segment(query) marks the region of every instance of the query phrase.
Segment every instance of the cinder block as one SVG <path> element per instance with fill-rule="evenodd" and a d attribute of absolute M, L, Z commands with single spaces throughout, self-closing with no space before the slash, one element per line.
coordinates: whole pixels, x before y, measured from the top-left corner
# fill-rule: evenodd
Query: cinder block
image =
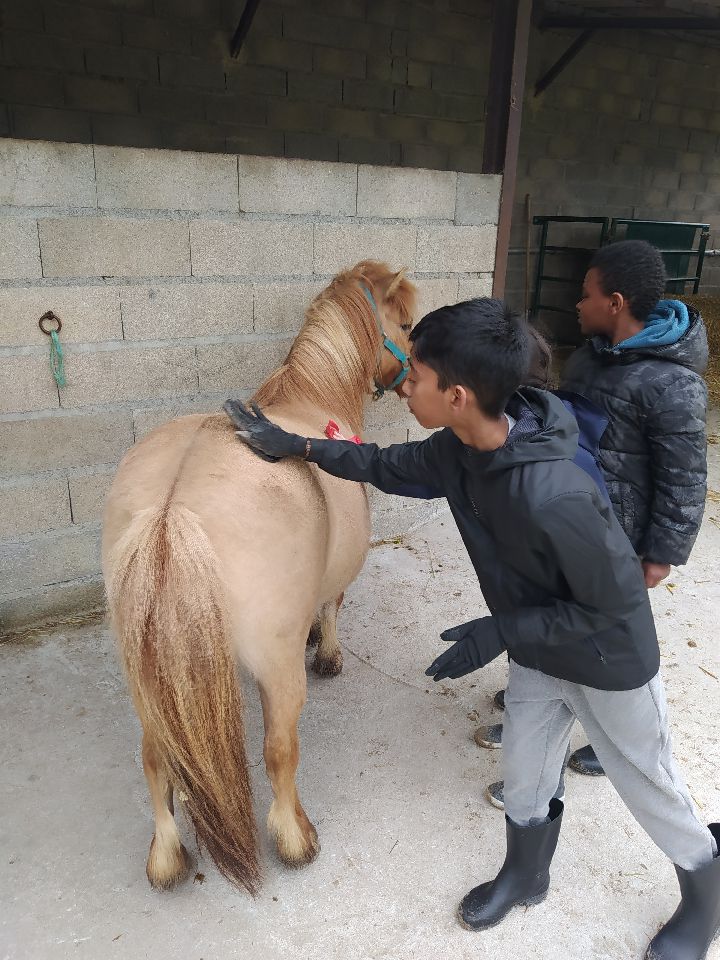
<path fill-rule="evenodd" d="M 134 85 L 124 83 L 120 80 L 114 80 L 78 75 L 70 75 L 65 78 L 65 102 L 68 107 L 105 113 L 133 114 L 137 112 L 137 94 Z"/>
<path fill-rule="evenodd" d="M 226 66 L 228 90 L 238 92 L 257 94 L 264 96 L 286 96 L 287 76 L 286 71 L 264 67 L 231 63 Z"/>
<path fill-rule="evenodd" d="M 156 149 L 164 146 L 163 130 L 156 121 L 146 117 L 115 116 L 105 115 L 92 115 L 93 144 L 109 144 L 115 146 Z"/>
<path fill-rule="evenodd" d="M 0 279 L 33 279 L 42 276 L 37 222 L 33 220 L 25 220 L 10 218 L 0 218 Z"/>
<path fill-rule="evenodd" d="M 169 403 L 149 408 L 136 409 L 133 414 L 134 430 L 136 440 L 140 440 L 154 429 L 176 418 L 199 413 L 216 413 L 221 412 L 223 404 L 228 397 L 227 389 L 217 394 L 209 394 L 190 400 L 175 400 Z M 238 391 L 234 396 L 243 397 L 248 391 Z"/>
<path fill-rule="evenodd" d="M 7 543 L 0 546 L 0 581 L 4 597 L 32 590 L 38 590 L 55 583 L 95 575 L 100 572 L 100 535 L 98 529 L 68 529 L 17 543 Z"/>
<path fill-rule="evenodd" d="M 492 225 L 482 226 L 418 227 L 417 260 L 418 271 L 463 273 L 492 271 L 494 267 L 496 235 L 496 227 Z"/>
<path fill-rule="evenodd" d="M 324 161 L 337 162 L 339 158 L 339 143 L 336 137 L 319 134 L 296 132 L 287 132 L 284 136 L 284 148 L 277 153 L 287 157 L 315 161 Z M 355 161 L 355 157 L 350 158 Z"/>
<path fill-rule="evenodd" d="M 438 171 L 385 167 L 359 166 L 358 171 L 357 198 L 357 211 L 359 216 L 390 218 L 414 218 L 453 219 L 455 212 L 455 200 L 457 173 L 450 171 Z"/>
<path fill-rule="evenodd" d="M 189 24 L 165 17 L 151 17 L 135 16 L 125 12 L 122 19 L 122 41 L 130 47 L 143 47 L 150 50 L 166 51 L 174 53 L 190 53 L 192 46 L 192 28 Z M 105 39 L 103 36 L 96 39 Z"/>
<path fill-rule="evenodd" d="M 44 277 L 93 277 L 190 276 L 190 267 L 188 225 L 179 221 L 144 220 L 140 219 L 77 218 L 40 219 L 39 227 Z"/>
<path fill-rule="evenodd" d="M 446 64 L 439 64 L 432 67 L 432 88 L 441 92 L 458 93 L 476 95 L 480 92 L 484 94 L 487 87 L 486 71 L 482 70 Z"/>
<path fill-rule="evenodd" d="M 319 74 L 312 74 L 289 72 L 287 76 L 287 97 L 296 100 L 308 100 L 314 102 L 337 103 L 341 102 L 343 98 L 342 80 L 338 77 Z M 285 89 L 281 95 L 285 95 Z"/>
<path fill-rule="evenodd" d="M 120 287 L 124 334 L 125 340 L 166 340 L 180 338 L 231 335 L 253 332 L 253 291 L 249 284 L 184 283 L 173 285 L 153 285 L 149 287 Z"/>
<path fill-rule="evenodd" d="M 0 394 L 0 413 L 19 413 L 57 408 L 59 404 L 56 385 L 50 368 L 49 353 L 43 355 L 15 356 L 0 357 L 0 381 L 4 385 Z"/>
<path fill-rule="evenodd" d="M 655 170 L 652 175 L 652 182 L 655 187 L 667 190 L 679 190 L 680 176 L 679 172 L 672 170 Z"/>
<path fill-rule="evenodd" d="M 66 408 L 113 402 L 121 402 L 144 398 L 192 394 L 197 391 L 195 347 L 175 347 L 144 349 L 121 348 L 79 353 L 70 348 L 66 353 L 67 386 L 61 391 L 61 405 Z"/>
<path fill-rule="evenodd" d="M 386 140 L 374 141 L 352 138 L 344 138 L 339 141 L 339 161 L 352 161 L 360 164 L 383 165 L 399 165 L 401 156 L 400 144 Z"/>
<path fill-rule="evenodd" d="M 229 130 L 226 139 L 226 148 L 229 153 L 260 154 L 267 156 L 280 156 L 284 154 L 285 139 L 282 130 L 272 130 L 265 127 L 255 127 L 236 125 Z"/>
<path fill-rule="evenodd" d="M 303 322 L 305 311 L 313 299 L 327 285 L 323 280 L 311 283 L 254 284 L 254 325 L 256 332 L 286 332 L 297 333 Z"/>
<path fill-rule="evenodd" d="M 300 214 L 354 215 L 356 207 L 357 171 L 356 165 L 262 157 L 243 156 L 238 158 L 239 173 L 240 211 Z"/>
<path fill-rule="evenodd" d="M 502 186 L 502 175 L 458 173 L 457 178 L 457 200 L 455 216 L 455 223 L 463 225 L 473 225 L 494 224 L 498 222 L 499 203 Z"/>
<path fill-rule="evenodd" d="M 212 221 L 195 221 L 190 224 L 193 276 L 308 275 L 312 273 L 312 223 L 245 221 L 237 223 L 227 223 Z"/>
<path fill-rule="evenodd" d="M 120 78 L 124 80 L 133 79 L 157 83 L 159 78 L 158 57 L 155 52 L 148 50 L 141 50 L 120 46 L 104 45 L 100 47 L 85 48 L 85 69 L 91 74 Z"/>
<path fill-rule="evenodd" d="M 371 400 L 369 394 L 365 409 L 365 423 L 364 432 L 367 433 L 391 427 L 399 426 L 407 430 L 415 420 L 409 412 L 406 403 L 393 391 L 383 395 L 378 401 Z"/>
<path fill-rule="evenodd" d="M 426 278 L 419 276 L 411 278 L 419 288 L 417 319 L 438 308 L 457 302 L 458 298 L 458 279 L 456 275 L 449 278 Z"/>
<path fill-rule="evenodd" d="M 393 110 L 394 89 L 386 80 L 370 82 L 361 80 L 343 80 L 342 101 L 352 107 L 373 110 Z M 392 81 L 392 74 L 388 79 Z"/>
<path fill-rule="evenodd" d="M 95 146 L 95 158 L 97 177 L 98 206 L 102 208 L 153 209 L 238 212 L 236 160 L 229 156 L 161 150 L 146 150 Z"/>
<path fill-rule="evenodd" d="M 139 101 L 140 113 L 149 117 L 158 118 L 172 122 L 179 121 L 200 121 L 205 119 L 205 99 L 202 93 L 195 91 L 142 85 L 139 92 Z"/>
<path fill-rule="evenodd" d="M 133 442 L 132 421 L 131 412 L 127 410 L 101 413 L 67 415 L 61 412 L 55 415 L 38 418 L 29 417 L 0 422 L 0 476 L 15 476 L 68 467 L 81 467 L 103 463 L 117 463 Z"/>
<path fill-rule="evenodd" d="M 63 3 L 51 2 L 43 7 L 45 30 L 51 37 L 59 36 L 104 43 L 121 43 L 123 38 L 121 31 L 119 15 L 115 12 L 92 8 L 81 10 L 73 3 Z M 136 44 L 129 40 L 129 46 L 147 46 L 147 44 Z"/>
<path fill-rule="evenodd" d="M 404 266 L 411 270 L 415 270 L 415 257 L 417 228 L 413 226 L 316 223 L 315 228 L 314 273 L 331 274 L 352 266 L 362 259 L 370 258 L 386 262 L 395 269 Z"/>
<path fill-rule="evenodd" d="M 401 150 L 402 163 L 404 167 L 433 169 L 438 170 L 446 170 L 450 165 L 448 148 L 442 146 L 416 143 L 403 143 Z"/>
<path fill-rule="evenodd" d="M 29 139 L 66 141 L 70 143 L 92 143 L 92 128 L 89 115 L 71 110 L 54 110 L 44 107 L 31 107 L 18 104 L 11 108 L 13 124 L 13 132 L 16 137 L 28 137 Z"/>
<path fill-rule="evenodd" d="M 76 618 L 79 613 L 90 613 L 97 612 L 100 616 L 105 606 L 104 586 L 101 575 L 68 582 L 61 582 L 45 586 L 42 591 L 29 591 L 0 601 L 0 637 L 21 633 L 29 627 L 34 627 L 41 623 L 47 623 L 49 627 L 66 617 Z"/>
<path fill-rule="evenodd" d="M 231 129 L 239 119 L 250 125 L 261 125 L 266 123 L 267 114 L 266 101 L 263 97 L 227 92 L 221 92 L 214 95 L 206 95 L 205 100 L 206 119 L 213 124 L 228 124 Z"/>
<path fill-rule="evenodd" d="M 159 67 L 160 83 L 164 86 L 173 86 L 199 88 L 206 90 L 220 90 L 225 88 L 225 78 L 224 69 L 219 57 L 211 61 L 200 58 L 168 53 L 159 55 Z"/>
<path fill-rule="evenodd" d="M 50 309 L 60 318 L 63 324 L 60 336 L 61 343 L 93 342 L 122 339 L 122 328 L 118 287 L 78 286 L 48 286 L 20 287 L 0 289 L 0 346 L 45 346 L 49 348 L 49 338 L 40 331 L 38 324 L 39 318 Z"/>
<path fill-rule="evenodd" d="M 458 302 L 462 302 L 479 297 L 488 297 L 492 296 L 493 274 L 487 274 L 485 275 L 462 275 L 459 277 L 458 296 Z"/>
<path fill-rule="evenodd" d="M 291 40 L 257 35 L 253 36 L 251 32 L 246 45 L 247 62 L 282 69 L 297 69 L 309 72 L 312 70 L 313 48 L 310 44 L 297 42 Z"/>
<path fill-rule="evenodd" d="M 352 77 L 363 79 L 366 75 L 365 56 L 362 52 L 322 47 L 316 47 L 313 52 L 313 71 L 320 73 L 336 75 L 343 78 Z"/>
<path fill-rule="evenodd" d="M 102 520 L 105 499 L 112 483 L 116 470 L 112 468 L 82 476 L 73 476 L 68 479 L 73 524 L 80 525 L 98 523 Z"/>
<path fill-rule="evenodd" d="M 86 145 L 27 141 L 7 139 L 0 141 L 0 204 L 15 206 L 34 206 L 57 205 L 65 207 L 96 207 L 92 146 Z"/>
<path fill-rule="evenodd" d="M 347 108 L 329 108 L 320 123 L 328 130 L 341 136 L 371 139 L 376 135 L 376 117 L 374 112 Z"/>
<path fill-rule="evenodd" d="M 25 479 L 19 482 L 0 484 L 0 536 L 4 539 L 45 532 L 55 529 L 68 526 L 71 522 L 67 480 L 63 477 Z"/>
<path fill-rule="evenodd" d="M 284 360 L 292 343 L 291 338 L 282 340 L 260 341 L 204 346 L 198 348 L 198 363 L 200 390 L 216 392 L 227 391 L 229 396 L 241 390 L 255 390 Z"/>

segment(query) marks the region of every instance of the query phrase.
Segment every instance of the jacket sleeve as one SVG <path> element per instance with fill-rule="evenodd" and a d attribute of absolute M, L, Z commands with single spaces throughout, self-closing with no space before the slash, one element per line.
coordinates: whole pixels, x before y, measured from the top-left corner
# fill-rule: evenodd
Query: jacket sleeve
<path fill-rule="evenodd" d="M 655 563 L 683 564 L 687 561 L 702 522 L 707 488 L 706 422 L 707 388 L 700 376 L 685 377 L 676 380 L 666 388 L 647 415 L 647 435 L 650 449 L 652 493 L 649 524 L 638 546 L 640 556 Z"/>
<path fill-rule="evenodd" d="M 493 615 L 500 635 L 512 658 L 522 665 L 538 669 L 538 652 L 541 647 L 560 648 L 564 645 L 576 643 L 624 623 L 641 603 L 647 603 L 647 593 L 639 560 L 608 507 L 606 516 L 597 509 L 590 494 L 579 491 L 555 498 L 539 509 L 536 519 L 540 533 L 536 548 L 545 554 L 549 563 L 558 567 L 565 582 L 565 596 L 542 606 L 520 608 Z"/>
<path fill-rule="evenodd" d="M 435 497 L 443 496 L 441 465 L 443 461 L 442 450 L 447 444 L 446 431 L 441 431 L 422 441 L 397 444 L 382 448 L 374 444 L 357 444 L 333 440 L 312 440 L 308 460 L 315 463 L 326 472 L 344 479 L 369 483 L 385 492 L 406 495 L 408 487 L 423 487 L 422 496 Z"/>

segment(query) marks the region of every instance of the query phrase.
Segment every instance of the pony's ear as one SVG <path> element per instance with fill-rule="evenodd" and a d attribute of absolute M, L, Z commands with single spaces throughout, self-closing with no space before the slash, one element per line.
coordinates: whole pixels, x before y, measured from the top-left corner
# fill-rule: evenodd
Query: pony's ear
<path fill-rule="evenodd" d="M 393 276 L 385 292 L 385 296 L 388 298 L 392 296 L 397 290 L 406 273 L 407 268 L 403 267 Z"/>

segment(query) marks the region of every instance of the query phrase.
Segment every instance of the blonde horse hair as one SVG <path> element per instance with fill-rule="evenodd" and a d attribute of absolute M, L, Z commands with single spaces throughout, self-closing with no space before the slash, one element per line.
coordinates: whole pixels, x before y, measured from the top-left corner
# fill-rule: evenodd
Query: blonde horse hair
<path fill-rule="evenodd" d="M 157 511 L 145 510 L 137 514 L 111 554 L 108 599 L 127 677 L 142 722 L 167 766 L 170 779 L 185 795 L 185 808 L 201 841 L 225 878 L 254 894 L 261 884 L 244 739 L 241 701 L 227 629 L 214 550 L 194 513 L 170 501 Z"/>
<path fill-rule="evenodd" d="M 357 432 L 362 428 L 364 399 L 368 383 L 376 370 L 382 343 L 382 335 L 371 303 L 361 287 L 365 286 L 373 295 L 376 303 L 395 309 L 402 326 L 410 326 L 415 308 L 415 287 L 404 277 L 405 269 L 393 274 L 388 265 L 375 261 L 363 261 L 351 270 L 341 273 L 315 298 L 306 311 L 304 323 L 283 365 L 264 382 L 253 397 L 254 402 L 264 407 L 277 403 L 303 399 L 325 410 L 332 410 Z M 333 378 L 323 378 L 323 370 L 333 369 Z"/>

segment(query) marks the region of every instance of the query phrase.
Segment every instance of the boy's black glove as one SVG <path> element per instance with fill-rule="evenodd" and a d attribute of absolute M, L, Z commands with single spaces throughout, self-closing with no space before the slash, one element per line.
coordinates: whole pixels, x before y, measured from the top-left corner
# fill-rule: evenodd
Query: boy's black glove
<path fill-rule="evenodd" d="M 435 682 L 448 678 L 456 679 L 485 666 L 503 652 L 505 648 L 492 617 L 488 616 L 446 630 L 440 635 L 442 640 L 453 644 L 447 651 L 437 658 L 425 672 L 427 676 L 432 676 Z"/>
<path fill-rule="evenodd" d="M 252 412 L 239 401 L 227 400 L 223 409 L 237 428 L 236 433 L 259 456 L 266 461 L 275 462 L 287 456 L 306 457 L 308 450 L 308 438 L 290 433 L 268 420 L 256 404 L 252 404 Z"/>

